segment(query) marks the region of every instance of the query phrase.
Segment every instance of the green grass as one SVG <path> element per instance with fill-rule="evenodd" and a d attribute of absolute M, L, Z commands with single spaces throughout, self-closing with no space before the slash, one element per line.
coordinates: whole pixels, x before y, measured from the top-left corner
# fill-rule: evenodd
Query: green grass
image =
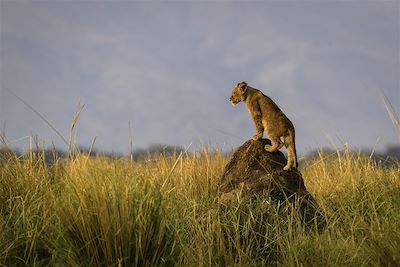
<path fill-rule="evenodd" d="M 219 177 L 228 159 L 217 151 L 204 151 L 196 155 L 184 155 L 167 158 L 162 156 L 152 161 L 136 163 L 123 159 L 89 158 L 83 154 L 69 159 L 58 159 L 53 166 L 48 167 L 41 156 L 29 155 L 19 158 L 11 153 L 0 165 L 0 266 L 222 266 L 399 266 L 400 259 L 400 166 L 385 168 L 362 156 L 349 152 L 326 155 L 321 153 L 319 158 L 306 163 L 302 171 L 307 189 L 311 192 L 324 212 L 326 226 L 322 231 L 314 227 L 305 228 L 291 207 L 271 205 L 267 196 L 245 202 L 239 200 L 227 205 L 218 205 L 215 200 Z"/>

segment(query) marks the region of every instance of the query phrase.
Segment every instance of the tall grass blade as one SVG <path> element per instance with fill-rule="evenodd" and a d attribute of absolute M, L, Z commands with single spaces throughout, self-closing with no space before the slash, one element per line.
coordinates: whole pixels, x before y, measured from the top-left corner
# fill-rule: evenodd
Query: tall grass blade
<path fill-rule="evenodd" d="M 397 131 L 399 138 L 400 141 L 400 119 L 398 115 L 397 114 L 395 109 L 386 95 L 382 92 L 383 96 L 383 100 L 388 114 L 391 120 L 393 125 Z"/>
<path fill-rule="evenodd" d="M 27 107 L 43 120 L 61 139 L 67 146 L 68 147 L 69 147 L 69 143 L 67 141 L 63 136 L 48 120 L 38 111 L 34 108 L 28 103 L 23 99 L 16 94 L 7 88 L 5 86 L 4 89 L 15 97 L 19 100 Z"/>

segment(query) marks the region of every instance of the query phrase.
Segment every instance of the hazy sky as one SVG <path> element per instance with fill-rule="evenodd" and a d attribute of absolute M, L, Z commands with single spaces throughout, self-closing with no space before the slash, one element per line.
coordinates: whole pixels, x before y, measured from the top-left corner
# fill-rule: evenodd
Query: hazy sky
<path fill-rule="evenodd" d="M 227 149 L 238 146 L 253 135 L 255 127 L 243 103 L 233 108 L 228 101 L 232 89 L 237 82 L 244 80 L 271 97 L 294 123 L 296 130 L 296 144 L 300 155 L 316 148 L 330 145 L 330 140 L 340 146 L 344 141 L 354 148 L 372 147 L 378 141 L 378 149 L 384 149 L 389 144 L 399 144 L 400 133 L 396 131 L 387 113 L 382 97 L 384 92 L 400 115 L 400 1 L 275 1 L 265 2 L 198 1 L 146 2 L 124 1 L 12 1 L 0 0 L 0 124 L 11 145 L 24 148 L 29 142 L 28 135 L 37 136 L 49 146 L 52 142 L 58 147 L 65 149 L 63 142 L 39 117 L 5 89 L 9 89 L 22 98 L 38 111 L 60 132 L 68 139 L 71 120 L 79 103 L 85 104 L 78 125 L 77 144 L 89 146 L 93 137 L 97 136 L 96 149 L 126 153 L 129 151 L 128 124 L 132 126 L 134 148 L 141 148 L 157 143 L 197 147 L 201 144 Z"/>

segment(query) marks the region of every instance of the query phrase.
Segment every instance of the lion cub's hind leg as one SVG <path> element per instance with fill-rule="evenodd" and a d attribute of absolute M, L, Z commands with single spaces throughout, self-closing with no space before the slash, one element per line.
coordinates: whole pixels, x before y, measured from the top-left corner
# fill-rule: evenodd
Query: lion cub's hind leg
<path fill-rule="evenodd" d="M 272 153 L 276 152 L 284 145 L 282 141 L 281 141 L 279 137 L 274 137 L 270 136 L 271 141 L 272 145 L 268 145 L 270 144 L 265 145 L 264 149 L 269 152 Z"/>
<path fill-rule="evenodd" d="M 292 136 L 289 135 L 284 137 L 284 143 L 287 150 L 287 162 L 286 166 L 284 166 L 283 170 L 288 171 L 294 168 L 292 167 L 295 167 L 296 161 L 295 145 Z"/>

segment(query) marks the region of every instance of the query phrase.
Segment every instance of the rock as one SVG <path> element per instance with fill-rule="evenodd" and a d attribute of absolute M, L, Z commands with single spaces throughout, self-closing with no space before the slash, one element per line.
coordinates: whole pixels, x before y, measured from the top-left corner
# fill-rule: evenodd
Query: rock
<path fill-rule="evenodd" d="M 270 153 L 265 150 L 264 145 L 272 143 L 267 139 L 262 139 L 257 141 L 251 140 L 247 141 L 234 152 L 229 162 L 225 167 L 224 171 L 220 180 L 218 198 L 218 203 L 226 203 L 239 198 L 246 198 L 263 195 L 267 191 L 272 201 L 276 203 L 285 203 L 289 201 L 293 203 L 299 203 L 301 214 L 305 215 L 304 219 L 308 221 L 316 213 L 317 205 L 314 199 L 305 187 L 301 174 L 298 170 L 284 171 L 283 168 L 286 164 L 287 160 L 282 152 Z"/>

